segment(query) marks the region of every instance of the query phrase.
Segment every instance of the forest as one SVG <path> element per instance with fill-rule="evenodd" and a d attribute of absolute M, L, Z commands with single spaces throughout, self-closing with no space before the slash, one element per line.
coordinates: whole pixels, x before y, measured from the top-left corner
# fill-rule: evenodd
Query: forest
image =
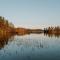
<path fill-rule="evenodd" d="M 8 21 L 8 20 L 1 16 L 0 17 L 0 35 L 3 35 L 1 36 L 5 35 L 6 35 L 6 36 L 11 34 L 12 35 L 16 35 L 14 34 L 21 35 L 22 35 L 34 33 L 39 33 L 37 34 L 41 33 L 52 34 L 60 34 L 60 27 L 58 26 L 54 27 L 50 27 L 42 29 L 28 29 L 20 27 L 18 28 L 19 27 L 16 28 L 13 23 Z"/>

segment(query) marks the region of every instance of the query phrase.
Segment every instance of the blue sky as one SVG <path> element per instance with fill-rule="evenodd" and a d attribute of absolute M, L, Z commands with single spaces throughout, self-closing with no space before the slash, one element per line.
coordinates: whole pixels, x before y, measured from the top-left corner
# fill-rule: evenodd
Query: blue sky
<path fill-rule="evenodd" d="M 37 28 L 43 27 L 47 26 L 45 27 L 49 26 L 53 26 L 58 25 L 60 26 L 60 0 L 0 0 L 0 16 L 3 16 L 7 19 L 14 24 L 16 25 L 14 26 L 17 26 L 29 28 Z"/>

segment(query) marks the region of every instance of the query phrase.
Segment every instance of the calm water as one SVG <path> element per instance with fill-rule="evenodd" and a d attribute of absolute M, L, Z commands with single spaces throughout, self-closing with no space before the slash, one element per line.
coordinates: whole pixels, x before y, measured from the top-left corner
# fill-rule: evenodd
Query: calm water
<path fill-rule="evenodd" d="M 55 36 L 51 37 L 45 36 L 42 34 L 29 34 L 31 35 L 17 36 L 17 35 L 10 38 L 11 39 L 5 38 L 3 38 L 7 40 L 2 43 L 0 43 L 0 60 L 60 60 L 60 37 L 53 37 Z M 2 39 L 1 37 L 0 41 Z"/>

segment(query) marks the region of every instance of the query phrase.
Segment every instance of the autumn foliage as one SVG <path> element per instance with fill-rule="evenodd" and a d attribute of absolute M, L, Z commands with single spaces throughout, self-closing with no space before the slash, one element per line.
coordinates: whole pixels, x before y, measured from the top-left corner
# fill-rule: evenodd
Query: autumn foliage
<path fill-rule="evenodd" d="M 4 18 L 5 17 L 0 16 L 0 35 L 5 35 L 11 32 L 14 32 L 14 25 L 12 23 L 8 22 L 9 21 Z"/>

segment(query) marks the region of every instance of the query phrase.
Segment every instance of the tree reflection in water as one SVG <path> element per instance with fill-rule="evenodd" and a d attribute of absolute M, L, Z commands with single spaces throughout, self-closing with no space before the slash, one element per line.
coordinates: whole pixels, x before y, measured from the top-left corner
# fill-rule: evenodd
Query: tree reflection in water
<path fill-rule="evenodd" d="M 59 38 L 60 36 L 60 34 L 56 33 L 44 33 L 44 36 L 52 37 L 56 37 Z"/>
<path fill-rule="evenodd" d="M 9 40 L 13 40 L 14 39 L 13 35 L 9 34 L 7 35 L 3 36 L 5 35 L 0 35 L 0 49 L 4 48 L 5 45 L 7 45 Z"/>
<path fill-rule="evenodd" d="M 8 41 L 14 40 L 14 35 L 10 34 L 4 36 L 0 35 L 0 49 L 4 48 L 4 46 L 8 44 Z M 59 38 L 60 36 L 60 34 L 52 34 L 44 33 L 44 36 L 53 37 L 53 36 Z M 39 47 L 44 48 L 43 44 L 44 45 L 45 44 L 41 43 L 40 43 L 38 47 L 38 45 L 34 47 L 36 47 L 41 48 Z M 16 35 L 18 36 L 29 35 L 31 34 L 23 34 L 21 35 Z M 27 41 L 28 41 L 28 40 L 27 39 Z M 21 42 L 20 41 L 20 43 L 21 43 Z"/>

